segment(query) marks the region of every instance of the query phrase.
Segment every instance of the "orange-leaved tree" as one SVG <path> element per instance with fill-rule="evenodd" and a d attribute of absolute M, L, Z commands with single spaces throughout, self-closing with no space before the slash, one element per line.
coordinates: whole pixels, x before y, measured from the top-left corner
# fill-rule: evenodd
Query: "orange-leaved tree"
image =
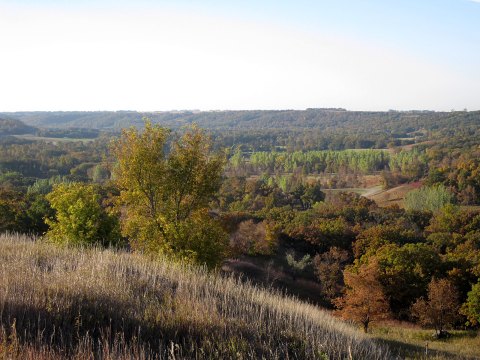
<path fill-rule="evenodd" d="M 334 302 L 338 310 L 335 312 L 345 319 L 352 320 L 361 324 L 365 332 L 368 332 L 368 328 L 371 322 L 386 319 L 389 314 L 389 303 L 384 293 L 381 285 L 378 279 L 378 263 L 372 258 L 368 264 L 362 264 L 356 269 L 353 267 L 347 268 L 344 272 L 344 280 L 346 288 L 344 296 L 336 299 Z"/>
<path fill-rule="evenodd" d="M 459 318 L 459 297 L 458 292 L 454 285 L 447 279 L 435 279 L 434 277 L 428 286 L 428 299 L 420 298 L 412 305 L 412 315 L 419 320 L 420 323 L 425 326 L 434 326 L 437 337 L 442 337 L 445 333 L 445 329 L 449 326 L 453 325 Z"/>
<path fill-rule="evenodd" d="M 343 272 L 350 259 L 348 251 L 335 247 L 331 247 L 328 251 L 322 254 L 317 254 L 313 261 L 314 271 L 320 283 L 322 293 L 328 301 L 332 301 L 341 295 L 344 289 Z"/>

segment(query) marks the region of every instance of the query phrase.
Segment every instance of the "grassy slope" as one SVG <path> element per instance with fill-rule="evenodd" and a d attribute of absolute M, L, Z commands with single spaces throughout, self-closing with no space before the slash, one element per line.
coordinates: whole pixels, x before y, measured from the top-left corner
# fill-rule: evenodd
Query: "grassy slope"
<path fill-rule="evenodd" d="M 190 358 L 247 359 L 254 358 L 277 359 L 349 358 L 360 359 L 387 359 L 393 357 L 386 349 L 342 322 L 313 306 L 260 289 L 231 278 L 209 274 L 201 269 L 173 264 L 166 261 L 151 261 L 139 255 L 109 251 L 58 248 L 19 236 L 0 236 L 0 358 L 92 358 L 146 358 L 150 357 L 184 359 Z"/>
<path fill-rule="evenodd" d="M 432 339 L 433 330 L 426 330 L 407 324 L 384 323 L 373 328 L 373 335 L 386 344 L 394 351 L 398 350 L 403 358 L 428 359 L 480 359 L 480 334 L 478 331 L 454 330 L 449 330 L 451 337 L 446 339 L 436 340 Z M 424 356 L 427 351 L 428 356 Z"/>
<path fill-rule="evenodd" d="M 376 192 L 365 197 L 375 201 L 380 207 L 384 207 L 396 204 L 402 208 L 403 208 L 403 201 L 407 193 L 413 190 L 418 188 L 418 184 L 404 184 L 387 190 Z"/>

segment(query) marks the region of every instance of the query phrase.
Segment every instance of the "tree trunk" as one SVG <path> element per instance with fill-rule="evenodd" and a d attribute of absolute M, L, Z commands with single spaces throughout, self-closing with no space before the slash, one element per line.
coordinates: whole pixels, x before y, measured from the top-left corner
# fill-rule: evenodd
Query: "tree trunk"
<path fill-rule="evenodd" d="M 364 323 L 363 321 L 363 327 L 364 333 L 368 333 L 368 329 L 369 321 L 365 321 Z"/>

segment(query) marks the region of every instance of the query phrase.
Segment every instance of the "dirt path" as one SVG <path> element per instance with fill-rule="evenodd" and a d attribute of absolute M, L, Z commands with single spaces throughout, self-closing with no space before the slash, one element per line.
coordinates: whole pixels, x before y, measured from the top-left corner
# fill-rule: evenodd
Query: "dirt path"
<path fill-rule="evenodd" d="M 370 197 L 378 194 L 384 191 L 382 185 L 378 185 L 374 186 L 365 188 L 346 188 L 326 189 L 322 189 L 322 191 L 327 192 L 353 192 L 365 197 Z"/>
<path fill-rule="evenodd" d="M 379 185 L 368 188 L 366 188 L 364 193 L 360 194 L 363 196 L 368 198 L 381 193 L 386 190 L 384 190 L 382 185 Z"/>

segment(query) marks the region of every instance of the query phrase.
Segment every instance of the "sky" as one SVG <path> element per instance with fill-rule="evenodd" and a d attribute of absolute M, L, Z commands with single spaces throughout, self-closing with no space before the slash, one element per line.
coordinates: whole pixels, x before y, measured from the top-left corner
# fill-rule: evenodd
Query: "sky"
<path fill-rule="evenodd" d="M 136 110 L 141 111 L 194 110 L 293 109 L 340 107 L 352 110 L 480 110 L 480 0 L 214 0 L 0 0 L 0 111 Z"/>

